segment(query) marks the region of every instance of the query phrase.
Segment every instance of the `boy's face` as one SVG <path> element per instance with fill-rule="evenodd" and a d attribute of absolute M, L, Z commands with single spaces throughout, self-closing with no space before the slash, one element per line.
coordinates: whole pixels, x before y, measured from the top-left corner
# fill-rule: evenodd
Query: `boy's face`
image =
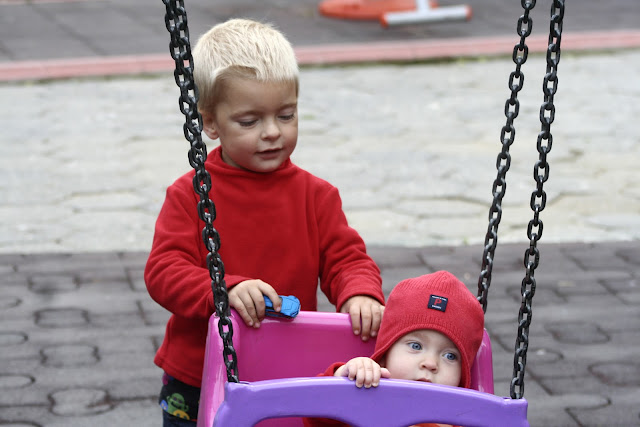
<path fill-rule="evenodd" d="M 391 378 L 422 381 L 454 386 L 459 386 L 461 378 L 461 355 L 454 343 L 442 333 L 432 330 L 423 329 L 408 333 L 395 342 L 385 355 L 384 366 L 389 370 Z"/>
<path fill-rule="evenodd" d="M 270 172 L 275 170 L 290 157 L 297 143 L 298 127 L 296 86 L 294 82 L 274 83 L 242 78 L 231 78 L 224 82 L 223 95 L 211 114 L 203 113 L 204 131 L 212 139 L 220 139 L 223 160 L 228 164 L 238 168 L 256 172 Z"/>

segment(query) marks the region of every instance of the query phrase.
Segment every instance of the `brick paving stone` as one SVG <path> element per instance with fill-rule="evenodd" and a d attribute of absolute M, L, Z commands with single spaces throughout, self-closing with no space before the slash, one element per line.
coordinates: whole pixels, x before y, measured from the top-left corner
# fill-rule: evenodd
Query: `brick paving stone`
<path fill-rule="evenodd" d="M 602 252 L 602 248 L 598 248 L 594 245 L 590 245 L 579 249 L 572 250 L 569 256 L 585 270 L 614 269 L 621 269 L 625 268 L 626 264 L 625 260 L 616 256 L 614 251 L 614 256 L 603 256 Z"/>
<path fill-rule="evenodd" d="M 618 427 L 627 426 L 635 426 L 640 425 L 640 410 L 637 405 L 640 398 L 640 390 L 636 388 L 632 390 L 623 391 L 612 396 L 610 404 L 590 409 L 569 408 L 568 411 L 580 422 L 582 426 L 614 426 Z"/>
<path fill-rule="evenodd" d="M 633 304 L 637 305 L 640 304 L 640 293 L 636 292 L 632 293 L 626 293 L 618 294 L 618 295 L 625 303 L 629 304 Z"/>
<path fill-rule="evenodd" d="M 632 362 L 604 362 L 590 366 L 590 370 L 602 383 L 625 387 L 640 387 L 640 364 Z"/>
<path fill-rule="evenodd" d="M 477 276 L 479 273 L 480 260 L 482 255 L 482 251 L 477 249 L 476 252 L 465 251 L 460 247 L 447 247 L 439 250 L 425 249 L 420 252 L 420 256 L 426 265 L 434 271 L 439 270 L 446 270 L 450 271 L 462 280 L 466 282 L 475 280 L 477 286 Z"/>
<path fill-rule="evenodd" d="M 540 348 L 538 344 L 531 353 L 533 357 L 528 356 L 527 360 L 528 364 L 527 369 L 530 370 L 531 375 L 539 381 L 543 381 L 546 379 L 553 379 L 578 377 L 582 377 L 590 375 L 588 367 L 581 363 L 577 363 L 574 361 L 565 359 L 562 353 L 562 349 L 546 348 Z M 541 357 L 536 356 L 542 352 L 545 354 L 545 359 L 550 359 L 549 361 L 545 360 L 541 361 Z"/>
<path fill-rule="evenodd" d="M 414 248 L 398 247 L 383 247 L 371 245 L 366 248 L 368 253 L 374 260 L 380 268 L 393 267 L 422 266 L 423 262 L 420 258 L 418 250 Z"/>
<path fill-rule="evenodd" d="M 640 292 L 640 280 L 635 277 L 630 277 L 622 279 L 606 279 L 602 281 L 603 285 L 607 288 L 612 292 L 616 294 L 623 293 L 635 293 Z"/>
<path fill-rule="evenodd" d="M 170 313 L 168 311 L 149 299 L 150 300 L 142 300 L 138 302 L 138 307 L 141 313 L 142 318 L 146 326 L 155 326 L 160 325 L 164 326 L 170 317 Z"/>
<path fill-rule="evenodd" d="M 554 395 L 570 394 L 577 391 L 584 394 L 611 396 L 621 391 L 632 391 L 638 387 L 622 387 L 605 384 L 593 375 L 585 375 L 574 377 L 568 376 L 548 378 L 541 378 L 537 380 Z"/>
<path fill-rule="evenodd" d="M 71 416 L 94 415 L 109 411 L 113 409 L 113 405 L 110 401 L 107 390 L 96 388 L 76 388 L 76 389 L 56 391 L 50 395 L 52 401 L 51 410 L 53 414 L 61 416 Z"/>
<path fill-rule="evenodd" d="M 91 345 L 80 343 L 81 344 L 65 344 L 43 347 L 40 352 L 42 357 L 42 365 L 50 367 L 74 367 L 91 365 L 95 365 L 99 361 L 98 356 L 98 347 Z"/>
<path fill-rule="evenodd" d="M 49 328 L 53 329 L 58 328 L 74 328 L 88 325 L 90 321 L 89 318 L 89 312 L 85 309 L 74 307 L 60 307 L 62 308 L 48 309 L 43 309 L 39 310 L 34 313 L 36 326 L 43 328 Z"/>
<path fill-rule="evenodd" d="M 560 294 L 555 290 L 537 286 L 535 291 L 534 298 L 534 310 L 537 305 L 544 304 L 552 303 L 556 304 L 560 303 L 567 302 L 567 299 L 561 294 Z M 521 293 L 521 287 L 513 287 L 507 290 L 507 292 L 516 302 L 521 302 L 522 298 Z"/>
<path fill-rule="evenodd" d="M 563 343 L 580 344 L 602 343 L 610 341 L 610 337 L 597 324 L 589 322 L 580 321 L 578 322 L 565 322 L 556 324 L 552 323 L 546 325 L 547 330 L 549 330 L 554 338 L 558 341 Z"/>
<path fill-rule="evenodd" d="M 146 286 L 143 275 L 144 273 L 144 269 L 139 267 L 135 267 L 131 268 L 126 268 L 126 273 L 129 285 L 133 291 L 142 292 L 147 292 Z"/>
<path fill-rule="evenodd" d="M 435 271 L 423 266 L 421 267 L 414 267 L 386 268 L 381 270 L 382 280 L 383 278 L 383 289 L 387 297 L 388 295 L 396 284 L 405 279 L 411 277 L 416 277 Z"/>
<path fill-rule="evenodd" d="M 606 287 L 597 280 L 580 280 L 579 282 L 571 281 L 564 281 L 557 284 L 555 288 L 555 292 L 565 297 L 576 295 L 588 296 L 590 295 L 595 298 L 599 295 L 605 294 L 611 292 Z"/>
<path fill-rule="evenodd" d="M 637 247 L 637 245 L 625 245 L 625 247 L 621 248 L 616 251 L 617 255 L 629 262 L 636 265 L 640 265 L 640 248 Z"/>
<path fill-rule="evenodd" d="M 41 276 L 31 276 L 29 287 L 29 290 L 37 294 L 50 295 L 62 292 L 71 292 L 76 290 L 80 286 L 76 279 L 73 275 L 45 275 Z"/>
<path fill-rule="evenodd" d="M 529 411 L 530 426 L 537 426 L 574 427 L 583 427 L 589 425 L 580 422 L 572 411 L 562 409 L 564 408 L 577 408 L 574 410 L 591 410 L 609 405 L 607 399 L 601 396 L 580 394 L 580 392 L 561 396 L 554 396 L 546 398 L 537 407 L 535 412 Z M 594 426 L 603 424 L 594 424 Z"/>

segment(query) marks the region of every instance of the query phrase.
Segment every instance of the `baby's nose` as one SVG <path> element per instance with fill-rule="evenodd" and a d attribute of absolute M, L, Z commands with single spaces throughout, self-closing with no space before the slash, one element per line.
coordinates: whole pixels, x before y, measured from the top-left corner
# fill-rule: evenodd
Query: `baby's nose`
<path fill-rule="evenodd" d="M 423 357 L 421 362 L 421 366 L 429 370 L 436 370 L 438 367 L 438 357 L 439 356 L 435 355 L 428 354 Z"/>

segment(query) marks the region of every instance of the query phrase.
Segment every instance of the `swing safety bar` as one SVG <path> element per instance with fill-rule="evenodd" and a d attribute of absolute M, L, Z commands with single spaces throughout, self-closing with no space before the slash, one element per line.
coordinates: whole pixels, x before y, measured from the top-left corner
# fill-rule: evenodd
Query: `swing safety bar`
<path fill-rule="evenodd" d="M 525 399 L 514 400 L 463 388 L 403 380 L 381 380 L 379 387 L 368 389 L 357 389 L 349 379 L 329 377 L 325 378 L 301 378 L 281 380 L 262 381 L 251 383 L 227 383 L 226 390 L 227 397 L 219 409 L 214 426 L 227 427 L 249 427 L 264 419 L 275 417 L 307 416 L 336 419 L 354 426 L 398 427 L 425 422 L 432 422 L 471 427 L 491 427 L 496 426 L 527 427 L 527 403 Z"/>
<path fill-rule="evenodd" d="M 375 339 L 365 342 L 353 334 L 349 315 L 342 313 L 314 312 L 302 311 L 292 320 L 264 318 L 259 329 L 247 327 L 232 309 L 231 320 L 234 329 L 233 344 L 238 357 L 239 377 L 240 381 L 277 385 L 276 390 L 289 390 L 286 385 L 289 380 L 299 384 L 307 384 L 300 377 L 315 377 L 336 361 L 346 361 L 357 356 L 370 356 L 374 351 Z M 198 418 L 198 426 L 212 427 L 215 415 L 225 400 L 236 399 L 227 393 L 232 389 L 225 388 L 227 376 L 222 354 L 223 344 L 218 334 L 218 317 L 212 316 L 209 322 Z M 492 358 L 490 339 L 485 330 L 483 340 L 471 370 L 471 386 L 479 396 L 494 396 Z M 290 427 L 303 425 L 300 417 L 260 421 L 259 426 L 273 426 Z M 253 412 L 253 404 L 259 404 L 260 399 L 248 403 L 241 412 Z M 289 400 L 279 402 L 279 406 L 289 406 Z M 219 424 L 214 425 L 236 426 L 235 422 L 228 424 Z M 358 390 L 351 381 L 350 386 L 354 391 Z M 263 386 L 249 390 L 266 390 Z M 314 391 L 314 399 L 319 398 L 319 393 Z M 278 383 L 268 382 L 271 380 L 282 380 Z"/>

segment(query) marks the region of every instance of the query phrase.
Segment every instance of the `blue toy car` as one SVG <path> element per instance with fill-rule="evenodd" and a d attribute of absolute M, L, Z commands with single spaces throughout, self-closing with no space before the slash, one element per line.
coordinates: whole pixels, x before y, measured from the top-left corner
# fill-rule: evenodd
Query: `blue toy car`
<path fill-rule="evenodd" d="M 294 296 L 286 296 L 280 295 L 282 303 L 280 312 L 277 312 L 274 310 L 272 301 L 264 294 L 264 298 L 266 306 L 266 315 L 272 317 L 278 317 L 291 319 L 298 315 L 300 308 L 300 302 L 298 298 Z"/>

